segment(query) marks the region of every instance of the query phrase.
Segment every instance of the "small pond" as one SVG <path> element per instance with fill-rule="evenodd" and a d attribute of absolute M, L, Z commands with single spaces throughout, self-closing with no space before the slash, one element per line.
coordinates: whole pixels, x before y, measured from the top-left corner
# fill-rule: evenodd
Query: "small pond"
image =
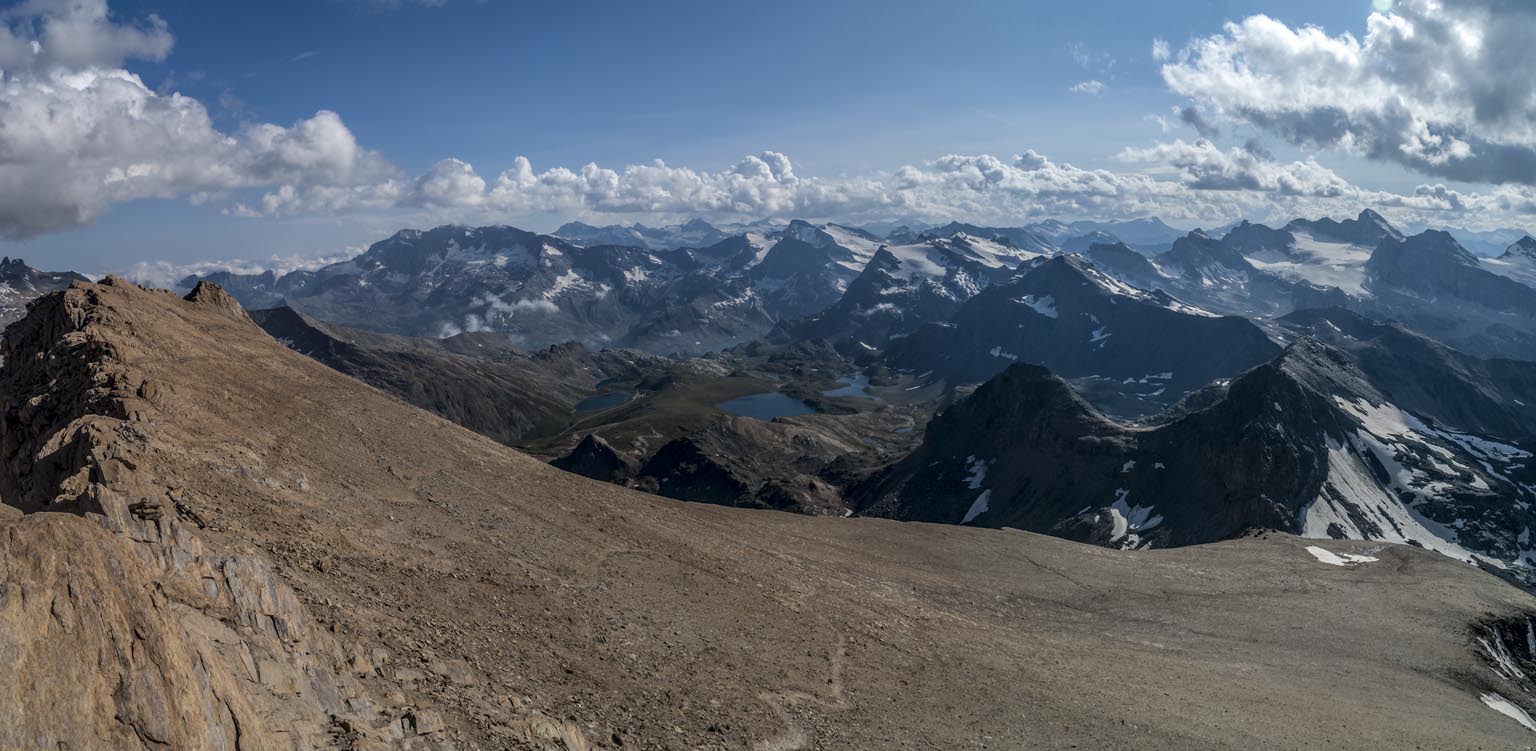
<path fill-rule="evenodd" d="M 843 386 L 821 392 L 823 396 L 832 397 L 848 397 L 868 399 L 876 401 L 881 401 L 879 397 L 869 394 L 867 390 L 870 384 L 870 379 L 866 374 L 860 373 L 853 376 L 838 377 L 838 382 L 844 384 Z"/>
<path fill-rule="evenodd" d="M 815 410 L 803 402 L 778 392 L 766 392 L 733 399 L 714 405 L 719 409 L 731 414 L 767 421 L 780 417 L 788 417 L 815 413 Z"/>

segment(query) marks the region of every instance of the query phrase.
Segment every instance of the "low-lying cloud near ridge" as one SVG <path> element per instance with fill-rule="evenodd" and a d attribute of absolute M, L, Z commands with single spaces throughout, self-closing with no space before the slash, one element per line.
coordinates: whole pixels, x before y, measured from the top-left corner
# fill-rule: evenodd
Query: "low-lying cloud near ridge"
<path fill-rule="evenodd" d="M 1219 224 L 1240 217 L 1263 221 L 1355 212 L 1372 206 L 1405 225 L 1456 223 L 1471 228 L 1509 226 L 1536 209 L 1536 192 L 1523 186 L 1498 186 L 1486 192 L 1464 193 L 1439 185 L 1424 185 L 1407 194 L 1362 189 L 1314 160 L 1278 162 L 1257 144 L 1223 149 L 1204 138 L 1122 150 L 1115 159 L 1140 171 L 1086 169 L 1055 161 L 1032 150 L 1006 158 L 990 155 L 949 155 L 865 177 L 829 179 L 797 176 L 787 155 L 771 151 L 747 157 L 726 170 L 715 172 L 654 162 L 607 169 L 592 162 L 576 170 L 558 166 L 538 172 L 524 156 L 491 180 L 480 176 L 472 165 L 457 159 L 443 160 L 412 182 L 409 190 L 396 194 L 394 180 L 372 189 L 362 185 L 343 192 L 329 186 L 285 186 L 262 197 L 258 208 L 237 203 L 234 213 L 253 216 L 385 207 L 424 212 L 429 221 L 496 222 L 547 214 L 601 219 L 703 218 L 741 220 L 769 217 L 868 221 L 895 218 L 1015 223 L 1032 218 L 1112 218 L 1157 215 L 1171 222 Z"/>
<path fill-rule="evenodd" d="M 111 205 L 146 198 L 184 197 L 241 218 L 341 212 L 387 212 L 409 221 L 511 222 L 533 215 L 652 220 L 700 216 L 728 220 L 774 217 L 834 218 L 850 221 L 902 218 L 1018 223 L 1033 218 L 1158 216 L 1189 224 L 1353 213 L 1369 205 L 1406 224 L 1459 224 L 1473 229 L 1510 225 L 1536 209 L 1536 193 L 1510 169 L 1536 148 L 1529 66 L 1472 64 L 1453 55 L 1505 54 L 1527 61 L 1532 53 L 1510 41 L 1535 37 L 1530 11 L 1514 10 L 1494 25 L 1491 0 L 1403 2 L 1393 14 L 1375 14 L 1364 42 L 1311 29 L 1293 30 L 1264 17 L 1251 18 L 1172 56 L 1165 44 L 1154 47 L 1170 87 L 1197 102 L 1177 117 L 1202 137 L 1122 150 L 1116 157 L 1128 170 L 1081 169 L 1029 150 L 1015 156 L 950 155 L 861 177 L 823 178 L 798 174 L 788 155 L 766 150 L 715 172 L 657 162 L 614 167 L 536 168 L 523 156 L 492 177 L 459 159 L 445 159 L 414 178 L 358 142 L 339 114 L 323 110 L 289 125 L 252 124 L 227 133 L 215 127 L 204 104 L 180 94 L 156 92 L 122 66 L 129 60 L 163 60 L 174 46 L 170 32 L 157 17 L 126 23 L 109 15 L 105 0 L 31 0 L 0 15 L 0 235 L 20 238 L 87 225 Z M 1359 188 L 1316 161 L 1277 162 L 1259 144 L 1223 149 L 1210 140 L 1221 131 L 1206 115 L 1260 127 L 1305 145 L 1347 148 L 1448 177 L 1476 173 L 1501 186 L 1473 194 L 1427 184 L 1406 195 Z M 1434 85 L 1434 75 L 1449 76 L 1464 87 Z M 1430 39 L 1459 45 L 1451 53 L 1429 44 Z"/>
<path fill-rule="evenodd" d="M 261 274 L 270 272 L 279 277 L 298 270 L 312 270 L 351 259 L 365 251 L 366 247 L 349 247 L 336 252 L 313 255 L 291 254 L 270 256 L 264 260 L 226 259 L 198 261 L 187 263 L 173 263 L 165 261 L 138 262 L 120 274 L 137 283 L 163 289 L 177 289 L 180 282 L 189 276 L 225 272 L 236 274 Z"/>

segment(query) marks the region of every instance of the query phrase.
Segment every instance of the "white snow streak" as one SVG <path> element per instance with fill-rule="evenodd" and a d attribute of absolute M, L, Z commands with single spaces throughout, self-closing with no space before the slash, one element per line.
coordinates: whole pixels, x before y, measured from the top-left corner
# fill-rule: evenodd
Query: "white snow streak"
<path fill-rule="evenodd" d="M 1319 561 L 1326 564 L 1343 567 L 1352 567 L 1357 564 L 1376 562 L 1380 559 L 1371 556 L 1350 554 L 1336 554 L 1323 548 L 1315 546 L 1309 546 L 1305 549 Z"/>

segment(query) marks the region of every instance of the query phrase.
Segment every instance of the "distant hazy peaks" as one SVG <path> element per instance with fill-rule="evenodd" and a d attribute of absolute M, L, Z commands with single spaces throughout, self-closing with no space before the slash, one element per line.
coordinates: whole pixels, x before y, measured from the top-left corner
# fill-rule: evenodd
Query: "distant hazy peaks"
<path fill-rule="evenodd" d="M 554 231 L 554 236 L 585 246 L 606 245 L 617 245 L 643 247 L 652 250 L 665 250 L 686 247 L 705 247 L 715 244 L 728 237 L 726 233 L 701 218 L 696 218 L 679 225 L 652 227 L 637 223 L 627 226 L 615 224 L 600 227 L 577 221 L 568 222 Z"/>
<path fill-rule="evenodd" d="M 1317 238 L 1365 246 L 1375 246 L 1385 239 L 1400 240 L 1405 236 L 1374 210 L 1366 209 L 1361 212 L 1356 219 L 1340 221 L 1325 218 L 1314 221 L 1297 219 L 1285 226 L 1287 230 L 1304 232 Z"/>

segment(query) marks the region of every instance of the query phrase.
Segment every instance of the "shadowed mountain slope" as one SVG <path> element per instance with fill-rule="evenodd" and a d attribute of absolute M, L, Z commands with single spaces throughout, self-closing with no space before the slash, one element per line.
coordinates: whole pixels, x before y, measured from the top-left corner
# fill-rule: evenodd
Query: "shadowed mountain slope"
<path fill-rule="evenodd" d="M 1528 586 L 1536 582 L 1530 536 L 1536 492 L 1526 400 L 1536 375 L 1527 363 L 1475 360 L 1392 325 L 1372 323 L 1340 311 L 1336 316 L 1360 338 L 1337 331 L 1336 345 L 1303 336 L 1273 360 L 1194 398 L 1153 425 L 1129 425 L 1111 420 L 1081 398 L 1067 383 L 1044 368 L 1016 364 L 931 420 L 920 448 L 852 492 L 861 513 L 900 519 L 1021 528 L 1119 548 L 1183 546 L 1232 539 L 1254 530 L 1278 530 L 1318 538 L 1365 539 L 1412 544 L 1488 568 Z M 1314 316 L 1298 314 L 1288 323 L 1299 327 Z"/>
<path fill-rule="evenodd" d="M 554 433 L 568 425 L 577 405 L 593 394 L 606 379 L 629 378 L 683 366 L 663 357 L 625 350 L 590 351 L 578 344 L 554 346 L 529 356 L 511 348 L 503 335 L 488 333 L 463 334 L 446 339 L 423 339 L 368 332 L 316 321 L 286 307 L 252 312 L 253 317 L 269 335 L 295 350 L 463 426 L 506 444 Z"/>

